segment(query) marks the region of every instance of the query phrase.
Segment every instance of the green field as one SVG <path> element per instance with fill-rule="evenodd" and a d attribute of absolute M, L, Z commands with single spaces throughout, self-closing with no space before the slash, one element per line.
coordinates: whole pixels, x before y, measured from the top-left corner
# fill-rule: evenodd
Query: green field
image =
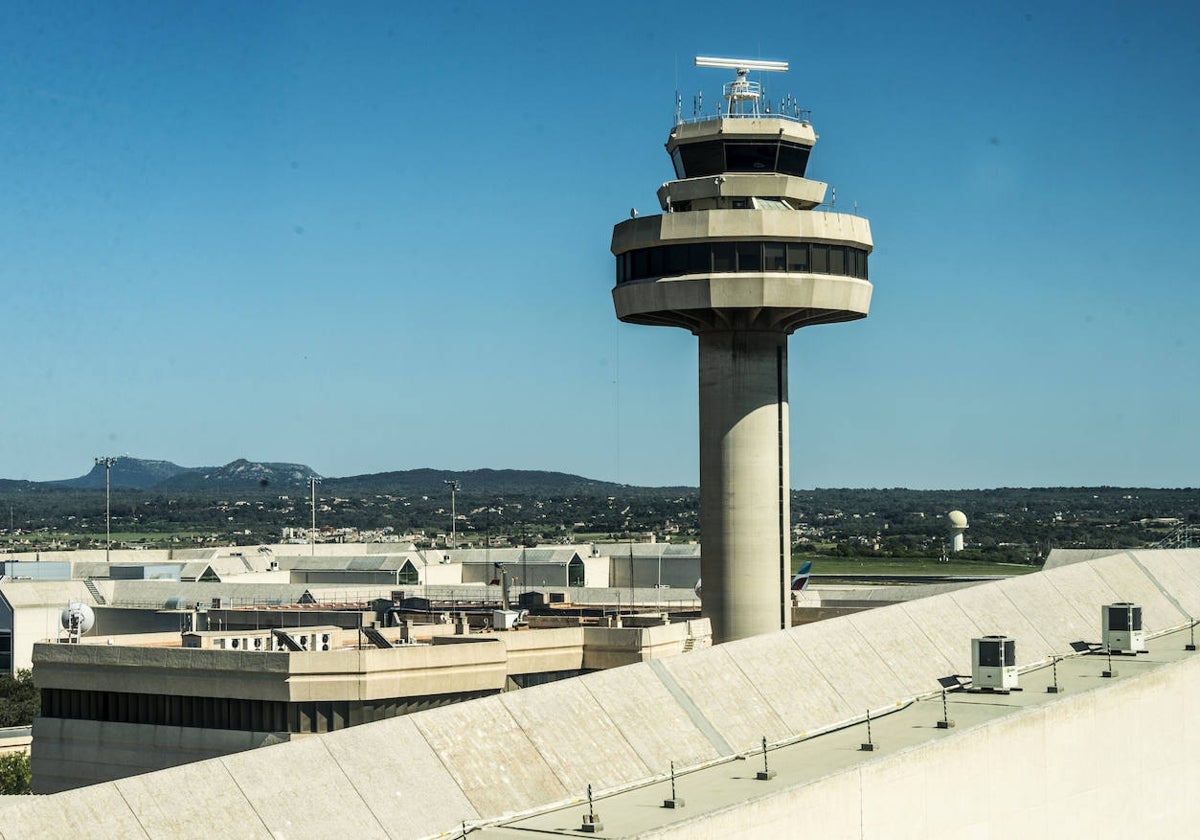
<path fill-rule="evenodd" d="M 891 575 L 1020 575 L 1038 571 L 1040 567 L 1021 564 L 1011 564 L 970 561 L 954 561 L 942 562 L 937 558 L 843 558 L 824 555 L 794 554 L 792 560 L 793 574 L 807 560 L 813 560 L 812 574 L 821 576 L 874 574 Z"/>
<path fill-rule="evenodd" d="M 0 549 L 9 549 L 14 552 L 59 549 L 103 549 L 106 544 L 105 534 L 83 534 L 60 532 L 40 532 L 13 537 L 0 537 Z M 172 532 L 113 532 L 110 537 L 113 550 L 130 548 L 140 546 L 151 548 L 180 548 L 195 547 L 208 544 L 197 540 L 203 540 L 210 535 L 209 531 L 188 530 Z M 27 544 L 23 540 L 30 540 L 33 545 Z M 228 544 L 226 540 L 215 544 Z"/>

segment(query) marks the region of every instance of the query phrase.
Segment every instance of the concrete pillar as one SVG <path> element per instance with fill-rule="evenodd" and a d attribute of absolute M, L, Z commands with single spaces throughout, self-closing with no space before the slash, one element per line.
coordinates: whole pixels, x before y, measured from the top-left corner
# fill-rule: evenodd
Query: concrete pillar
<path fill-rule="evenodd" d="M 789 460 L 786 337 L 781 331 L 705 331 L 699 334 L 699 394 L 702 575 L 702 614 L 712 621 L 713 642 L 719 643 L 790 627 L 787 591 L 790 561 Z"/>

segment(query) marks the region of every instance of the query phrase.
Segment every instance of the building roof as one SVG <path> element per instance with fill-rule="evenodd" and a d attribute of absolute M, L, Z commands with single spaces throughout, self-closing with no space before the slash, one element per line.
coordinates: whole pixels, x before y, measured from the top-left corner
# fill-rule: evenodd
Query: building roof
<path fill-rule="evenodd" d="M 366 601 L 382 597 L 390 597 L 392 586 L 353 584 L 337 584 L 206 582 L 147 580 L 116 580 L 110 582 L 112 593 L 110 602 L 113 606 L 142 607 L 161 609 L 169 605 L 197 603 L 208 605 L 215 598 L 226 599 L 231 606 L 286 605 L 301 603 L 307 593 L 317 603 L 337 603 Z"/>
<path fill-rule="evenodd" d="M 1121 549 L 1066 549 L 1056 548 L 1049 551 L 1043 569 L 1052 569 L 1061 566 L 1109 556 L 1125 552 Z"/>
<path fill-rule="evenodd" d="M 71 580 L 63 581 L 30 581 L 11 581 L 0 584 L 0 595 L 13 608 L 58 606 L 65 607 L 68 601 L 78 601 L 91 604 L 95 601 L 82 581 Z"/>
<path fill-rule="evenodd" d="M 563 566 L 576 559 L 592 555 L 590 547 L 564 546 L 523 548 L 502 548 L 459 550 L 449 552 L 453 561 L 468 564 L 501 563 L 511 565 L 548 565 Z"/>
<path fill-rule="evenodd" d="M 602 554 L 615 558 L 627 557 L 631 555 L 637 559 L 669 557 L 699 558 L 701 554 L 701 546 L 697 543 L 682 543 L 678 544 L 664 542 L 660 543 L 596 543 L 596 549 Z"/>

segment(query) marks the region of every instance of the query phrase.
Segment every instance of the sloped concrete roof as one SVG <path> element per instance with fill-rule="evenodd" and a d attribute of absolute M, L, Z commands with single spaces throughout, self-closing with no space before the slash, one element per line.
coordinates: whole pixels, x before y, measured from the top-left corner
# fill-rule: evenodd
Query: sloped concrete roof
<path fill-rule="evenodd" d="M 300 740 L 7 806 L 0 824 L 0 837 L 11 838 L 82 832 L 90 836 L 177 837 L 199 826 L 219 826 L 244 837 L 346 836 L 405 838 L 455 832 L 464 821 L 490 820 L 580 798 L 587 783 L 600 791 L 659 777 L 673 760 L 679 768 L 758 750 L 763 737 L 774 743 L 853 723 L 867 710 L 892 710 L 915 697 L 939 692 L 939 678 L 970 672 L 970 638 L 996 633 L 1015 638 L 1020 664 L 1043 664 L 1048 656 L 1071 654 L 1071 642 L 1100 640 L 1100 606 L 1119 601 L 1141 602 L 1146 630 L 1155 632 L 1183 626 L 1200 611 L 1200 550 L 1148 551 L 1127 552 L 1018 578 L 1002 580 L 686 654 Z"/>
<path fill-rule="evenodd" d="M 56 581 L 17 580 L 0 584 L 0 592 L 8 603 L 15 609 L 23 607 L 52 606 L 66 607 L 68 601 L 76 601 L 91 604 L 95 602 L 83 581 L 76 580 Z"/>
<path fill-rule="evenodd" d="M 1049 551 L 1043 569 L 1052 569 L 1064 565 L 1081 562 L 1124 552 L 1120 549 L 1066 549 L 1056 548 Z"/>

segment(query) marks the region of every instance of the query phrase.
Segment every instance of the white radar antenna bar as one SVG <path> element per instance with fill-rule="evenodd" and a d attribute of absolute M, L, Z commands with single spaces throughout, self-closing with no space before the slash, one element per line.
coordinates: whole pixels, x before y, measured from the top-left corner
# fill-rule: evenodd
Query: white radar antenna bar
<path fill-rule="evenodd" d="M 787 72 L 789 63 L 782 61 L 775 61 L 697 56 L 695 60 L 695 66 L 700 67 L 732 69 L 736 71 L 736 79 L 724 86 L 724 97 L 727 102 L 727 113 L 731 116 L 758 116 L 760 112 L 759 104 L 762 96 L 761 84 L 747 80 L 749 71 Z"/>

